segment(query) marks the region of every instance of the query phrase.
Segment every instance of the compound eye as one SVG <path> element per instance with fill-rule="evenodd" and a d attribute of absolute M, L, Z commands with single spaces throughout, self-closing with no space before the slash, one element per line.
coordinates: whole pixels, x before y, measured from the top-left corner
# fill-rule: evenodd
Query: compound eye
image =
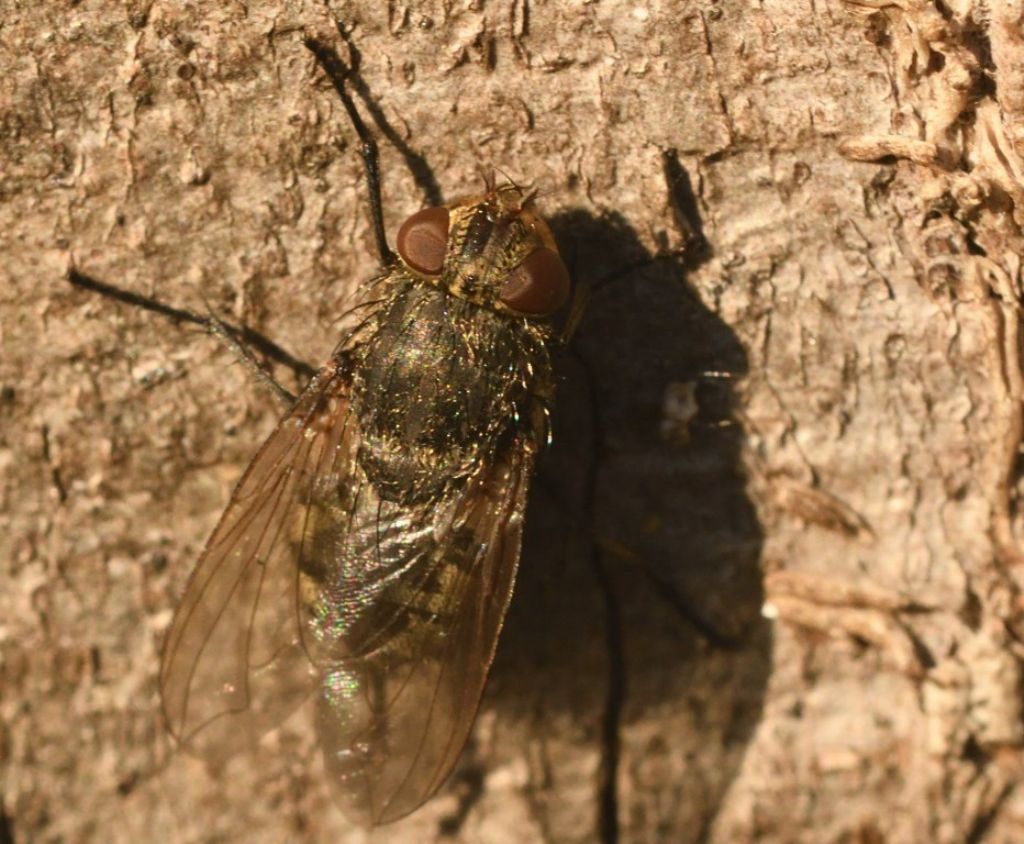
<path fill-rule="evenodd" d="M 414 270 L 429 275 L 439 274 L 443 268 L 449 224 L 449 213 L 446 207 L 435 207 L 422 210 L 410 216 L 400 227 L 397 237 L 397 250 L 403 261 Z"/>
<path fill-rule="evenodd" d="M 525 315 L 540 316 L 552 314 L 565 304 L 569 296 L 570 288 L 569 274 L 558 253 L 551 249 L 543 247 L 534 251 L 517 267 L 511 272 L 502 287 L 499 298 L 508 307 Z"/>

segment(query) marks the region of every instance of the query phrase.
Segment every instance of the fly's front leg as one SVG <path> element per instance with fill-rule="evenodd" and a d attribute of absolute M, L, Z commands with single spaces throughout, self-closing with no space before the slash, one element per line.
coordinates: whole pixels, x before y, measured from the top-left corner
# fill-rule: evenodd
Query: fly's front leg
<path fill-rule="evenodd" d="M 360 142 L 360 152 L 366 173 L 372 224 L 378 252 L 382 266 L 387 268 L 395 264 L 395 256 L 387 242 L 383 218 L 378 150 L 377 143 L 359 114 L 347 87 L 347 82 L 354 71 L 341 59 L 333 48 L 316 38 L 306 36 L 304 43 L 330 80 L 339 96 Z"/>

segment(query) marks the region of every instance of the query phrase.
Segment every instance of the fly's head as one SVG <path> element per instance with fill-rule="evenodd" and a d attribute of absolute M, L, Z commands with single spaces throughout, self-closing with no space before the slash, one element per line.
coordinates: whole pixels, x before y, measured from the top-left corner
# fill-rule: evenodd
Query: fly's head
<path fill-rule="evenodd" d="M 544 320 L 566 304 L 570 290 L 569 274 L 561 258 L 549 227 L 532 208 L 533 197 L 514 184 L 496 186 L 490 185 L 485 194 L 462 199 L 445 206 L 425 209 L 412 215 L 400 228 L 397 239 L 397 251 L 405 266 L 425 282 L 439 286 L 455 296 L 510 316 Z"/>

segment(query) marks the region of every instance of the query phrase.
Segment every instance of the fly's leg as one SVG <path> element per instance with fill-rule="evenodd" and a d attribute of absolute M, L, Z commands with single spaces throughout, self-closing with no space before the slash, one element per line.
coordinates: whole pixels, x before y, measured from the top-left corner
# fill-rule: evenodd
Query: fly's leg
<path fill-rule="evenodd" d="M 591 294 L 591 286 L 576 282 L 573 286 L 573 290 L 568 309 L 568 314 L 558 340 L 565 347 L 569 347 L 586 311 L 586 306 Z"/>
<path fill-rule="evenodd" d="M 256 356 L 254 349 L 267 358 L 287 367 L 303 380 L 308 381 L 315 373 L 315 368 L 296 358 L 265 336 L 248 327 L 238 327 L 230 324 L 214 315 L 212 311 L 206 316 L 184 309 L 168 305 L 155 299 L 102 282 L 72 268 L 68 271 L 67 280 L 72 286 L 102 295 L 115 300 L 159 314 L 177 323 L 185 323 L 199 326 L 219 339 L 234 352 L 242 363 L 254 373 L 261 382 L 271 387 L 280 400 L 289 406 L 295 402 L 295 396 L 276 380 Z"/>
<path fill-rule="evenodd" d="M 687 263 L 697 263 L 709 256 L 709 245 L 704 235 L 698 206 L 698 201 L 689 175 L 679 159 L 678 152 L 674 149 L 669 149 L 662 152 L 662 168 L 667 190 L 669 203 L 677 229 L 683 240 L 682 256 Z"/>
<path fill-rule="evenodd" d="M 258 381 L 269 387 L 286 408 L 290 408 L 298 398 L 275 379 L 272 374 L 254 355 L 251 348 L 239 339 L 240 331 L 219 318 L 207 303 L 207 330 L 235 353 L 236 359 L 241 363 L 255 376 Z"/>
<path fill-rule="evenodd" d="M 378 149 L 376 142 L 357 110 L 346 84 L 354 72 L 338 55 L 334 49 L 316 38 L 306 36 L 304 43 L 330 80 L 339 96 L 360 142 L 360 151 L 366 174 L 372 224 L 381 265 L 386 268 L 395 264 L 395 256 L 387 242 L 383 218 Z"/>
<path fill-rule="evenodd" d="M 580 295 L 574 295 L 567 328 L 575 329 L 585 300 L 591 295 L 652 264 L 666 261 L 677 264 L 682 273 L 708 260 L 712 251 L 704 234 L 699 212 L 698 203 L 690 176 L 680 161 L 676 149 L 662 151 L 661 160 L 668 201 L 677 231 L 682 240 L 681 245 L 674 248 L 664 246 L 655 253 L 637 259 L 614 269 L 589 284 L 589 289 Z M 571 337 L 571 329 L 565 338 Z"/>

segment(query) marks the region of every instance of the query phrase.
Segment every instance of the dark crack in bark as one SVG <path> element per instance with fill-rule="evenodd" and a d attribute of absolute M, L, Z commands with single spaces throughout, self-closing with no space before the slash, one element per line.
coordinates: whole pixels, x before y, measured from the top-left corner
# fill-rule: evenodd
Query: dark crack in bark
<path fill-rule="evenodd" d="M 6 813 L 0 806 L 0 844 L 14 844 L 15 840 L 11 818 Z"/>
<path fill-rule="evenodd" d="M 597 795 L 599 840 L 604 844 L 617 844 L 619 837 L 619 813 L 617 784 L 621 750 L 621 722 L 627 688 L 620 608 L 613 583 L 600 552 L 595 549 L 592 558 L 592 567 L 602 595 L 605 615 L 608 673 L 605 704 L 601 727 L 601 757 Z"/>
<path fill-rule="evenodd" d="M 608 662 L 608 672 L 603 714 L 600 727 L 601 755 L 596 794 L 598 835 L 601 844 L 617 844 L 619 837 L 618 775 L 621 753 L 621 722 L 626 692 L 626 679 L 621 612 L 613 581 L 601 549 L 596 540 L 595 509 L 598 470 L 605 456 L 606 446 L 594 377 L 588 366 L 583 365 L 592 429 L 592 458 L 587 467 L 584 506 L 585 523 L 589 529 L 590 563 L 601 595 L 605 620 L 605 634 Z"/>

